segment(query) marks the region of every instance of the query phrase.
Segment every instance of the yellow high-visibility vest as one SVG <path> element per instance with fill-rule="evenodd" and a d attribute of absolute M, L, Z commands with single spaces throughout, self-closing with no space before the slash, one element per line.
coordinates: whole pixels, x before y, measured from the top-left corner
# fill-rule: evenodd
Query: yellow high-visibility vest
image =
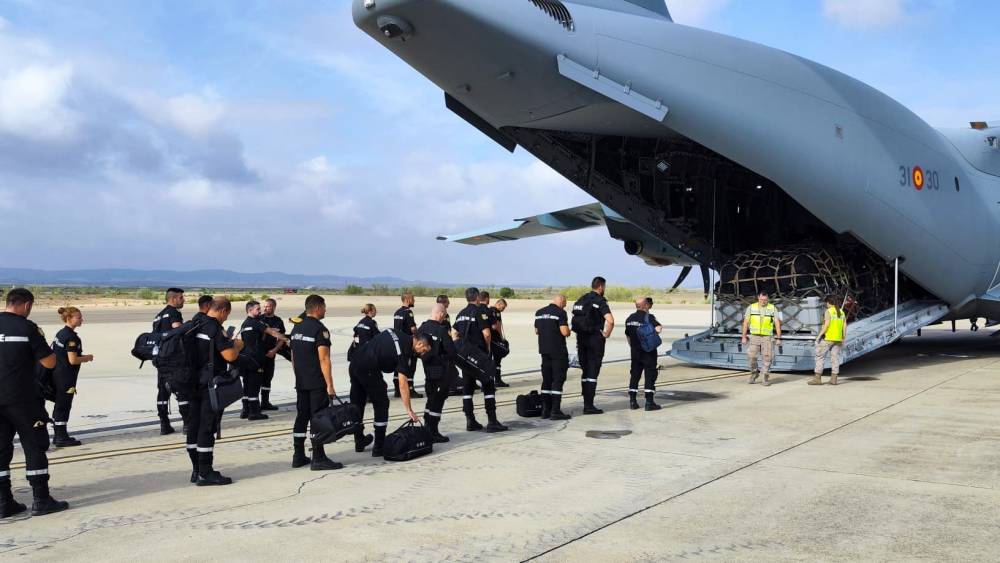
<path fill-rule="evenodd" d="M 776 308 L 770 303 L 762 309 L 759 304 L 753 304 L 746 310 L 746 317 L 749 318 L 749 331 L 751 335 L 758 336 L 770 336 L 774 335 L 775 325 L 774 320 L 777 313 Z"/>
<path fill-rule="evenodd" d="M 830 322 L 825 335 L 825 340 L 831 342 L 843 342 L 845 333 L 846 317 L 842 311 L 838 313 L 837 307 L 830 306 L 827 311 L 830 316 Z"/>

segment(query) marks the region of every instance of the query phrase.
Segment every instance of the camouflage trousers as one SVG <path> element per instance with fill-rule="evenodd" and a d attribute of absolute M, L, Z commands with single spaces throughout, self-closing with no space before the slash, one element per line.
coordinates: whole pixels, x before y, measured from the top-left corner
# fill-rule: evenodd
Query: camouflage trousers
<path fill-rule="evenodd" d="M 839 375 L 840 367 L 840 358 L 843 348 L 843 342 L 833 342 L 825 340 L 821 340 L 815 347 L 815 374 L 820 375 L 824 372 L 825 358 L 829 353 L 833 375 Z"/>
<path fill-rule="evenodd" d="M 773 358 L 773 351 L 775 338 L 772 336 L 760 336 L 750 335 L 749 340 L 748 357 L 750 372 L 755 375 L 760 374 L 768 377 L 771 367 Z M 758 356 L 763 356 L 762 366 L 758 369 Z"/>

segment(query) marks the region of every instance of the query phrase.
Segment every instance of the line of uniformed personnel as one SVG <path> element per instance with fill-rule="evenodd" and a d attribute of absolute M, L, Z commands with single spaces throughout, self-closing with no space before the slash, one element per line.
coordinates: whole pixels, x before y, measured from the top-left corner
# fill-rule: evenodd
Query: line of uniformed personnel
<path fill-rule="evenodd" d="M 243 418 L 258 420 L 268 418 L 260 411 L 278 409 L 268 399 L 277 354 L 292 361 L 296 393 L 296 416 L 293 427 L 292 467 L 310 466 L 315 471 L 340 469 L 343 465 L 328 458 L 322 441 L 312 440 L 312 457 L 306 455 L 305 445 L 312 416 L 338 398 L 334 387 L 330 332 L 323 324 L 327 306 L 321 295 L 308 296 L 304 311 L 287 337 L 274 300 L 247 303 L 247 317 L 236 336 L 223 330 L 233 307 L 227 298 L 200 297 L 199 311 L 189 322 L 197 344 L 189 379 L 178 385 L 176 376 L 158 374 L 158 405 L 162 434 L 172 433 L 165 402 L 175 393 L 184 421 L 187 449 L 192 467 L 190 481 L 200 486 L 225 485 L 233 482 L 214 469 L 214 444 L 221 420 L 210 404 L 209 383 L 236 365 L 244 378 Z M 401 325 L 379 332 L 374 304 L 365 305 L 348 352 L 351 402 L 363 411 L 370 402 L 374 412 L 371 436 L 360 425 L 353 436 L 357 453 L 371 446 L 373 456 L 381 456 L 389 419 L 388 388 L 382 374 L 391 373 L 407 416 L 414 422 L 420 421 L 412 406 L 414 374 L 418 358 L 424 363 L 426 399 L 423 421 L 436 444 L 450 441 L 439 430 L 445 401 L 455 386 L 458 369 L 467 431 L 503 432 L 509 429 L 497 419 L 496 386 L 501 383 L 494 344 L 504 338 L 501 315 L 507 304 L 501 300 L 491 310 L 488 294 L 471 287 L 465 293 L 467 304 L 451 324 L 448 296 L 439 296 L 426 322 L 415 327 L 412 293 L 402 295 Z M 53 499 L 49 492 L 47 422 L 54 422 L 54 443 L 61 447 L 80 445 L 66 430 L 81 364 L 92 361 L 75 329 L 83 324 L 83 314 L 73 306 L 58 310 L 66 327 L 57 333 L 54 352 L 37 326 L 28 320 L 35 298 L 26 289 L 13 289 L 6 296 L 6 311 L 0 314 L 0 517 L 9 517 L 27 510 L 12 497 L 10 475 L 14 435 L 19 436 L 26 459 L 26 473 L 33 492 L 32 515 L 42 515 L 67 509 L 67 503 Z M 592 281 L 591 290 L 574 304 L 570 322 L 565 295 L 556 295 L 548 306 L 536 311 L 534 325 L 541 362 L 542 419 L 570 420 L 561 405 L 570 361 L 566 340 L 575 331 L 585 415 L 602 414 L 594 402 L 607 339 L 611 336 L 615 321 L 604 295 L 606 281 L 599 276 Z M 643 343 L 639 330 L 661 332 L 662 326 L 651 312 L 652 298 L 637 298 L 634 312 L 624 323 L 630 349 L 629 408 L 638 410 L 639 381 L 644 378 L 645 411 L 655 411 L 658 350 Z M 752 384 L 762 375 L 765 386 L 769 384 L 773 347 L 781 343 L 781 317 L 765 292 L 746 311 L 742 330 L 743 344 L 748 346 Z M 816 347 L 816 375 L 808 384 L 818 386 L 827 354 L 833 364 L 832 385 L 837 385 L 840 355 L 846 335 L 846 318 L 837 298 L 830 296 Z M 166 296 L 168 305 L 154 319 L 154 330 L 168 331 L 182 327 L 183 290 L 171 287 Z M 55 404 L 51 420 L 39 395 L 36 367 L 54 370 Z M 484 427 L 476 418 L 473 397 L 478 388 L 483 392 L 487 423 Z"/>

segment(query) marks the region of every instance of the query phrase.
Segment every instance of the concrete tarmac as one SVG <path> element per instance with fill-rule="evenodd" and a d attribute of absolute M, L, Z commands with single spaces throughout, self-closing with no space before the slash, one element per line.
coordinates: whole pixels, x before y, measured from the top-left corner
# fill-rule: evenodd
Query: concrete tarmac
<path fill-rule="evenodd" d="M 998 341 L 987 334 L 932 329 L 845 367 L 840 386 L 807 387 L 807 376 L 780 375 L 771 388 L 746 384 L 746 374 L 693 367 L 665 359 L 658 394 L 663 411 L 627 410 L 625 363 L 608 363 L 602 372 L 598 403 L 608 411 L 602 416 L 580 416 L 579 371 L 572 369 L 565 402 L 574 418 L 565 423 L 515 417 L 513 399 L 538 385 L 537 371 L 512 378 L 513 388 L 499 391 L 501 418 L 511 423 L 511 432 L 493 435 L 465 432 L 460 399 L 449 398 L 441 430 L 453 438 L 429 456 L 397 465 L 354 452 L 350 439 L 327 447 L 330 457 L 346 464 L 344 470 L 322 473 L 290 468 L 292 413 L 287 408 L 266 422 L 250 423 L 227 417 L 216 453 L 217 468 L 237 481 L 232 487 L 198 488 L 187 482 L 191 470 L 180 437 L 161 437 L 144 427 L 85 436 L 85 446 L 51 451 L 53 494 L 72 503 L 70 511 L 44 517 L 11 519 L 0 522 L 0 552 L 9 560 L 283 561 L 326 558 L 342 561 L 585 561 L 710 560 L 825 561 L 1000 560 L 995 540 L 1000 522 L 1000 398 Z M 533 368 L 533 341 L 522 335 L 515 341 L 516 367 Z M 527 331 L 528 305 L 508 315 L 508 330 Z M 23 502 L 31 497 L 21 469 L 14 469 L 15 493 Z M 663 311 L 662 318 L 696 322 L 698 311 Z M 391 427 L 402 423 L 402 407 L 393 400 Z M 625 355 L 618 341 L 609 348 L 609 359 Z"/>

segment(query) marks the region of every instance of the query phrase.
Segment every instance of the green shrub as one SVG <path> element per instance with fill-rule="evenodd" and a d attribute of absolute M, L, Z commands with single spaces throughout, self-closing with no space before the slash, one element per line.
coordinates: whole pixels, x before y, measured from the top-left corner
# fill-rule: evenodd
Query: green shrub
<path fill-rule="evenodd" d="M 516 296 L 515 292 L 512 288 L 508 287 L 501 287 L 498 293 L 499 297 L 505 299 L 510 299 Z"/>
<path fill-rule="evenodd" d="M 364 294 L 365 290 L 361 286 L 350 284 L 346 286 L 344 291 L 346 295 L 356 296 Z"/>

